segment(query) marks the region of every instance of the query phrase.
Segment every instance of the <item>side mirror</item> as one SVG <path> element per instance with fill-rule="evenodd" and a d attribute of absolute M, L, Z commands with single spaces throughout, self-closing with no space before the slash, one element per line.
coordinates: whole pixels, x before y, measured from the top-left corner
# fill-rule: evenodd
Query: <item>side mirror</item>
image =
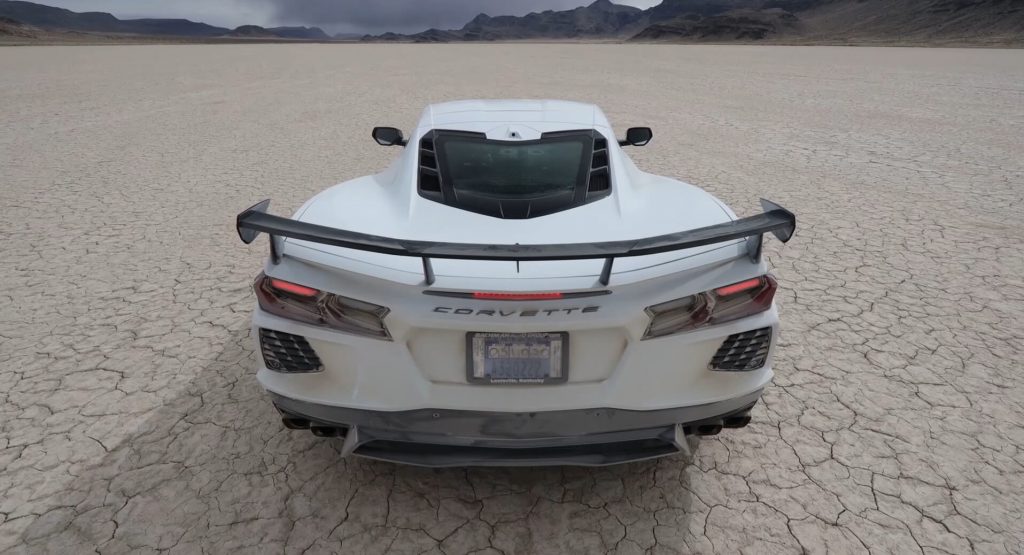
<path fill-rule="evenodd" d="M 379 145 L 386 146 L 393 146 L 397 145 L 404 146 L 408 143 L 404 138 L 402 131 L 396 128 L 390 127 L 375 127 L 372 131 L 372 137 Z"/>
<path fill-rule="evenodd" d="M 646 127 L 634 127 L 627 129 L 626 138 L 627 139 L 618 141 L 620 146 L 643 146 L 650 142 L 653 136 L 652 128 Z"/>

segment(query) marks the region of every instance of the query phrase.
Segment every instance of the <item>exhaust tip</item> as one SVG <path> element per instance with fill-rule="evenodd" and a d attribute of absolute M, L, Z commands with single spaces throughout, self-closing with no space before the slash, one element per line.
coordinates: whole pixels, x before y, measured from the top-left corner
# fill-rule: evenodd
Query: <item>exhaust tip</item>
<path fill-rule="evenodd" d="M 341 435 L 340 430 L 335 427 L 313 425 L 309 427 L 314 436 L 326 438 L 336 437 Z"/>
<path fill-rule="evenodd" d="M 751 421 L 751 416 L 747 414 L 743 415 L 729 417 L 724 420 L 723 424 L 725 428 L 742 428 L 748 425 Z"/>
<path fill-rule="evenodd" d="M 344 437 L 346 432 L 345 428 L 340 428 L 333 426 L 319 426 L 315 424 L 309 426 L 309 430 L 317 437 Z"/>
<path fill-rule="evenodd" d="M 311 424 L 309 420 L 300 418 L 285 417 L 281 419 L 283 424 L 287 429 L 300 430 L 309 429 Z"/>
<path fill-rule="evenodd" d="M 697 426 L 696 430 L 698 436 L 706 436 L 717 435 L 724 427 L 720 424 L 706 424 Z"/>

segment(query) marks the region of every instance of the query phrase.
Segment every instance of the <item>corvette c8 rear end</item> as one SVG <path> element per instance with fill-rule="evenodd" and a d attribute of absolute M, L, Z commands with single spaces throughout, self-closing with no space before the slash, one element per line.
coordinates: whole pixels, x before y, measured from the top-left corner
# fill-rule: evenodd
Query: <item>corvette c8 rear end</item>
<path fill-rule="evenodd" d="M 292 220 L 269 215 L 264 202 L 238 215 L 239 235 L 248 243 L 261 231 L 270 234 L 271 256 L 254 285 L 258 302 L 252 322 L 261 360 L 258 376 L 289 428 L 310 429 L 316 435 L 343 438 L 343 453 L 426 466 L 474 465 L 613 464 L 685 451 L 689 435 L 706 435 L 748 424 L 750 410 L 772 378 L 771 355 L 779 330 L 773 299 L 777 286 L 760 254 L 764 232 L 786 240 L 791 237 L 796 219 L 779 206 L 765 202 L 765 214 L 740 220 L 710 195 L 692 186 L 640 172 L 624 154 L 599 110 L 591 106 L 557 102 L 493 101 L 431 106 L 398 161 L 386 172 L 335 187 L 309 201 Z M 595 172 L 605 176 L 600 195 L 591 197 Z M 372 210 L 390 220 L 371 223 L 364 215 Z M 399 132 L 387 144 L 407 144 Z M 517 189 L 517 178 L 531 185 Z"/>

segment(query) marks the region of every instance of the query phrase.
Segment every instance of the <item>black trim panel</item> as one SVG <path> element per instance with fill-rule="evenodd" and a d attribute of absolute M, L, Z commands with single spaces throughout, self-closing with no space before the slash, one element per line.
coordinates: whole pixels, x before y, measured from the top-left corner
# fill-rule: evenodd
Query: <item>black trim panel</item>
<path fill-rule="evenodd" d="M 289 398 L 270 392 L 274 404 L 288 423 L 296 419 L 313 428 L 333 427 L 346 430 L 343 452 L 386 461 L 430 467 L 477 466 L 610 465 L 653 458 L 687 450 L 685 437 L 705 427 L 721 427 L 731 419 L 749 420 L 749 412 L 763 392 L 759 390 L 733 399 L 704 405 L 647 411 L 638 411 L 603 408 L 516 413 L 431 409 L 392 412 L 363 410 L 314 404 Z"/>
<path fill-rule="evenodd" d="M 347 425 L 376 430 L 392 430 L 395 434 L 387 435 L 388 439 L 440 443 L 471 443 L 500 447 L 529 446 L 563 444 L 567 440 L 581 442 L 581 436 L 659 427 L 677 424 L 696 426 L 707 421 L 713 421 L 751 406 L 761 397 L 763 389 L 731 399 L 702 405 L 645 411 L 608 408 L 577 409 L 533 412 L 501 412 L 426 408 L 402 411 L 376 411 L 318 404 L 293 399 L 269 392 L 275 405 L 286 412 L 317 422 L 332 425 Z"/>
<path fill-rule="evenodd" d="M 485 302 L 494 301 L 505 302 L 509 301 L 528 302 L 560 301 L 599 296 L 611 294 L 609 290 L 584 291 L 576 292 L 563 292 L 561 296 L 557 298 L 520 299 L 512 298 L 476 298 L 473 292 L 457 291 L 431 290 L 424 290 L 422 293 L 426 295 L 433 296 L 474 300 Z M 507 292 L 514 295 L 517 292 Z"/>

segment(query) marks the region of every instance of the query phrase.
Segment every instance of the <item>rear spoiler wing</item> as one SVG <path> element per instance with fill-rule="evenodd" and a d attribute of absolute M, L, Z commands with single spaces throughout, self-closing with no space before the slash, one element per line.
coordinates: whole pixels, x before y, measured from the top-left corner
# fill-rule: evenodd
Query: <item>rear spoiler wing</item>
<path fill-rule="evenodd" d="M 608 286 L 614 258 L 641 256 L 680 250 L 743 238 L 753 238 L 747 242 L 747 253 L 753 262 L 760 261 L 764 233 L 772 232 L 783 243 L 789 241 L 795 231 L 796 219 L 793 213 L 770 201 L 761 198 L 762 214 L 701 228 L 645 238 L 595 243 L 539 244 L 502 244 L 452 243 L 398 239 L 333 228 L 268 214 L 270 199 L 260 202 L 240 213 L 236 219 L 236 229 L 241 240 L 248 245 L 262 232 L 270 235 L 271 261 L 279 264 L 283 250 L 283 239 L 288 238 L 353 249 L 392 255 L 421 258 L 426 285 L 432 285 L 435 281 L 431 258 L 503 261 L 537 261 L 595 259 L 603 258 L 605 262 L 599 280 L 602 285 Z"/>

